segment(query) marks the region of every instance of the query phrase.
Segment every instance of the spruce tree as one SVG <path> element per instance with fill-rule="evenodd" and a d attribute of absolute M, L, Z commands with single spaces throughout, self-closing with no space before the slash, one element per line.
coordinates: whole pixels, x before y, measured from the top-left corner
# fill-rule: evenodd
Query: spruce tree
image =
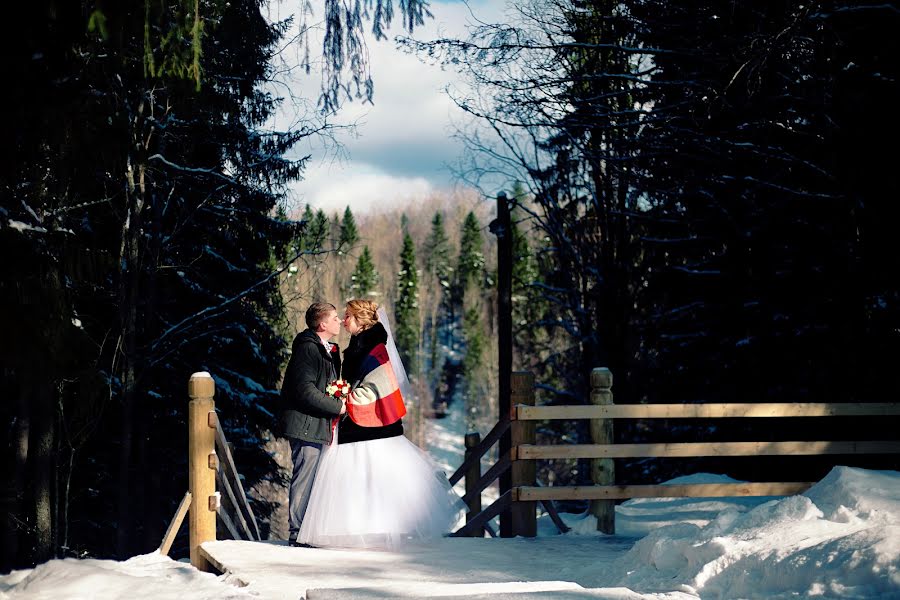
<path fill-rule="evenodd" d="M 357 262 L 356 267 L 351 276 L 351 280 L 349 288 L 356 298 L 364 298 L 377 295 L 377 286 L 380 278 L 375 268 L 370 251 L 368 246 L 364 246 L 363 250 Z"/>
<path fill-rule="evenodd" d="M 313 233 L 315 214 L 310 204 L 306 204 L 304 211 L 301 218 L 301 223 L 302 227 L 299 237 L 299 247 L 303 250 L 313 250 L 315 246 L 315 236 Z"/>
<path fill-rule="evenodd" d="M 324 249 L 326 245 L 326 240 L 329 233 L 329 219 L 323 210 L 319 208 L 311 220 L 309 227 L 309 237 L 310 249 L 314 251 L 320 251 Z"/>
<path fill-rule="evenodd" d="M 426 292 L 429 298 L 427 305 L 427 326 L 426 337 L 428 345 L 428 369 L 432 375 L 436 375 L 440 368 L 438 352 L 439 340 L 442 336 L 441 323 L 445 322 L 449 312 L 450 289 L 452 272 L 449 241 L 446 234 L 442 212 L 436 212 L 432 219 L 430 232 L 423 249 L 423 258 Z"/>
<path fill-rule="evenodd" d="M 450 279 L 453 271 L 451 266 L 449 241 L 446 234 L 442 212 L 436 212 L 432 220 L 432 227 L 424 247 L 424 262 L 425 270 L 431 279 L 428 283 L 436 285 L 439 290 L 447 290 L 450 286 Z"/>
<path fill-rule="evenodd" d="M 346 206 L 343 217 L 340 223 L 339 253 L 343 254 L 351 250 L 359 240 L 359 235 L 354 216 L 351 211 L 349 206 Z"/>
<path fill-rule="evenodd" d="M 465 347 L 462 365 L 462 375 L 465 386 L 468 426 L 475 427 L 475 421 L 481 413 L 483 382 L 485 375 L 483 356 L 486 344 L 482 314 L 484 305 L 482 297 L 482 293 L 485 282 L 485 261 L 483 251 L 483 236 L 480 225 L 473 212 L 468 212 L 462 225 L 455 291 L 453 303 L 456 310 L 460 311 L 463 317 L 462 330 Z"/>
<path fill-rule="evenodd" d="M 460 248 L 457 271 L 457 296 L 456 300 L 458 305 L 462 304 L 467 289 L 472 286 L 480 287 L 483 283 L 485 260 L 482 249 L 484 241 L 481 226 L 473 212 L 469 212 L 466 216 L 462 226 Z"/>
<path fill-rule="evenodd" d="M 479 306 L 472 306 L 465 311 L 463 322 L 463 335 L 465 346 L 462 363 L 462 374 L 464 382 L 466 409 L 466 420 L 467 430 L 477 430 L 477 421 L 482 412 L 483 399 L 480 392 L 485 386 L 481 379 L 484 375 L 483 360 L 487 342 Z"/>
<path fill-rule="evenodd" d="M 527 235 L 523 230 L 521 223 L 525 223 L 525 212 L 518 205 L 525 200 L 525 192 L 520 183 L 516 182 L 512 194 L 516 202 L 511 211 L 512 252 L 513 256 L 512 271 L 512 308 L 514 329 L 517 333 L 516 343 L 533 344 L 534 325 L 547 305 L 535 286 L 540 277 L 539 267 Z M 529 339 L 523 339 L 522 333 L 527 333 L 524 337 Z"/>
<path fill-rule="evenodd" d="M 414 373 L 418 368 L 419 326 L 418 278 L 414 241 L 407 232 L 404 237 L 400 260 L 400 268 L 398 275 L 397 301 L 395 311 L 396 328 L 395 339 L 399 352 L 409 372 Z"/>

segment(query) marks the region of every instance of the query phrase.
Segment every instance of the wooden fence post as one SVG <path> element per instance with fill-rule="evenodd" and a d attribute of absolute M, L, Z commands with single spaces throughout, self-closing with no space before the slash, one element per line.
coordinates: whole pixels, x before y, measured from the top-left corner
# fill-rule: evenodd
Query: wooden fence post
<path fill-rule="evenodd" d="M 519 535 L 526 537 L 536 537 L 536 501 L 513 501 L 510 511 L 512 528 L 511 537 Z M 534 383 L 534 375 L 529 372 L 514 372 L 511 376 L 510 404 L 513 407 L 519 404 L 535 406 Z M 532 460 L 514 460 L 510 469 L 512 486 L 536 486 L 536 463 Z M 514 419 L 511 423 L 511 448 L 524 444 L 535 445 L 536 437 L 535 421 Z"/>
<path fill-rule="evenodd" d="M 590 402 L 594 405 L 613 405 L 613 394 L 611 390 L 613 380 L 611 371 L 606 368 L 594 368 L 591 373 L 591 387 Z M 597 530 L 609 534 L 615 534 L 615 500 L 592 500 L 591 505 L 591 512 L 597 519 Z M 610 458 L 594 458 L 591 463 L 592 480 L 595 485 L 615 485 L 615 480 L 614 460 Z M 591 419 L 590 426 L 592 439 L 594 444 L 614 444 L 613 419 Z"/>
<path fill-rule="evenodd" d="M 473 462 L 466 472 L 465 477 L 465 493 L 468 496 L 474 492 L 481 477 L 480 459 Z M 481 441 L 480 434 L 476 432 L 466 434 L 464 439 L 466 448 L 464 460 L 467 460 Z M 468 522 L 482 511 L 482 503 L 481 494 L 477 493 L 469 500 L 469 510 L 466 515 L 466 522 Z M 474 537 L 483 537 L 484 533 L 483 528 L 477 528 L 468 535 Z"/>
<path fill-rule="evenodd" d="M 208 372 L 199 372 L 192 375 L 189 382 L 189 395 L 191 399 L 189 403 L 189 491 L 191 495 L 191 502 L 189 512 L 189 543 L 191 564 L 201 571 L 212 572 L 214 568 L 200 552 L 200 544 L 216 539 L 216 511 L 218 504 L 215 487 L 216 464 L 215 457 L 215 419 L 210 419 L 210 413 L 214 411 L 214 403 L 215 383 Z"/>
<path fill-rule="evenodd" d="M 511 381 L 513 344 L 512 325 L 512 284 L 513 242 L 510 200 L 503 191 L 497 195 L 497 218 L 490 223 L 490 231 L 497 236 L 497 329 L 498 351 L 498 421 L 508 417 L 511 406 L 514 402 L 511 396 Z M 511 537 L 516 535 L 512 530 L 511 512 L 503 511 L 499 517 L 500 537 Z M 499 439 L 499 453 L 501 457 L 508 454 L 514 443 L 511 438 L 512 432 L 507 430 Z M 499 477 L 499 491 L 501 496 L 509 490 L 513 484 L 510 471 L 505 471 Z"/>

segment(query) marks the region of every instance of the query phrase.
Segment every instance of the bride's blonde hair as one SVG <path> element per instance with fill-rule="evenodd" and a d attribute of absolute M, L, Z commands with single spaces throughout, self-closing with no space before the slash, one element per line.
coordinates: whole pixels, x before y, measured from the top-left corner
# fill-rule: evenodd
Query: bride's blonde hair
<path fill-rule="evenodd" d="M 378 320 L 377 312 L 379 305 L 373 301 L 362 299 L 354 299 L 347 302 L 346 309 L 357 321 L 362 331 L 366 330 L 372 327 Z"/>

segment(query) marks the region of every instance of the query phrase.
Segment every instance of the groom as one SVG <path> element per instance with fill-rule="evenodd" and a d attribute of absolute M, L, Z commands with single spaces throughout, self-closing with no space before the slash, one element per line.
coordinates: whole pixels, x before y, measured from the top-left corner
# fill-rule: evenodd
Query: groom
<path fill-rule="evenodd" d="M 282 410 L 280 418 L 281 433 L 290 441 L 293 470 L 289 492 L 289 540 L 292 545 L 299 546 L 297 538 L 309 500 L 322 446 L 332 441 L 332 419 L 347 411 L 344 402 L 325 393 L 327 384 L 336 379 L 340 371 L 340 356 L 338 347 L 328 341 L 339 334 L 342 324 L 334 305 L 326 303 L 314 303 L 308 308 L 305 318 L 308 328 L 296 336 L 292 346 L 292 354 L 286 369 L 281 391 Z"/>

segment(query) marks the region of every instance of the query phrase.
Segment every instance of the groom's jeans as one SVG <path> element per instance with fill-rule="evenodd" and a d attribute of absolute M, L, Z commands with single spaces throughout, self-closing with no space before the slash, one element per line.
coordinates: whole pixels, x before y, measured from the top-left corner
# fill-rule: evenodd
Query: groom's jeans
<path fill-rule="evenodd" d="M 296 540 L 308 505 L 321 451 L 321 444 L 289 438 L 293 468 L 289 493 L 289 540 Z"/>

